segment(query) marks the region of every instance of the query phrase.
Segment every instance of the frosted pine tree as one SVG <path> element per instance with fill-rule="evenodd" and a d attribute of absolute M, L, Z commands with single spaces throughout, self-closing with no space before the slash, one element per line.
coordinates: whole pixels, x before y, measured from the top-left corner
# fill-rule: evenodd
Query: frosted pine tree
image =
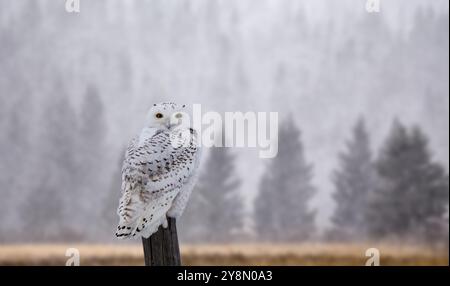
<path fill-rule="evenodd" d="M 37 162 L 41 164 L 35 169 L 37 173 L 35 181 L 35 186 L 30 190 L 24 203 L 23 220 L 33 240 L 75 240 L 81 237 L 81 231 L 77 232 L 74 218 L 79 211 L 78 205 L 79 197 L 79 181 L 76 159 L 76 140 L 77 118 L 74 110 L 64 91 L 63 82 L 56 81 L 54 97 L 44 103 L 42 118 L 42 125 L 38 139 L 33 143 L 41 150 L 37 156 Z"/>
<path fill-rule="evenodd" d="M 443 238 L 436 237 L 436 233 L 441 232 L 440 228 L 444 225 L 449 196 L 449 178 L 444 169 L 440 164 L 433 162 L 428 147 L 428 139 L 417 126 L 409 130 L 396 120 L 376 163 L 377 172 L 381 180 L 370 203 L 369 215 L 371 235 L 375 238 L 397 237 L 404 238 L 422 239 L 435 241 Z"/>
<path fill-rule="evenodd" d="M 79 135 L 76 142 L 78 146 L 77 167 L 80 178 L 82 179 L 79 184 L 80 190 L 78 198 L 79 204 L 79 209 L 83 211 L 77 216 L 80 224 L 90 218 L 95 217 L 100 220 L 102 219 L 101 211 L 97 206 L 102 203 L 102 199 L 106 193 L 112 191 L 107 188 L 109 182 L 105 182 L 105 176 L 107 171 L 114 170 L 106 164 L 105 150 L 106 122 L 104 116 L 104 108 L 102 100 L 96 86 L 90 83 L 86 89 L 81 108 L 81 113 Z M 87 233 L 94 237 L 99 229 L 95 224 L 90 224 L 91 229 Z M 94 192 L 99 196 L 91 196 Z"/>
<path fill-rule="evenodd" d="M 352 138 L 347 142 L 345 151 L 339 154 L 339 167 L 333 172 L 333 180 L 335 188 L 333 198 L 336 203 L 336 208 L 332 217 L 333 227 L 329 234 L 332 239 L 360 239 L 364 237 L 367 231 L 365 214 L 367 206 L 368 196 L 373 190 L 375 182 L 375 174 L 373 166 L 368 133 L 367 133 L 364 121 L 361 117 L 354 128 Z"/>
<path fill-rule="evenodd" d="M 312 167 L 305 159 L 303 146 L 300 136 L 300 131 L 294 124 L 292 118 L 288 118 L 284 123 L 280 125 L 279 136 L 279 148 L 277 156 L 269 161 L 266 170 L 262 176 L 259 187 L 259 193 L 255 201 L 254 217 L 257 235 L 259 239 L 269 241 L 300 241 L 308 239 L 314 234 L 315 228 L 315 211 L 311 210 L 309 203 L 316 191 L 311 181 L 313 175 L 312 171 Z"/>
<path fill-rule="evenodd" d="M 33 102 L 30 92 L 26 87 L 22 86 L 17 88 L 15 98 L 10 99 L 13 102 L 8 113 L 2 115 L 5 119 L 2 123 L 4 129 L 0 141 L 0 146 L 2 153 L 0 163 L 0 183 L 2 187 L 2 198 L 0 204 L 0 240 L 15 240 L 15 232 L 19 231 L 23 226 L 16 221 L 20 221 L 20 216 L 16 211 L 15 206 L 21 203 L 21 196 L 17 195 L 26 193 L 29 188 L 35 186 L 28 180 L 24 180 L 24 178 L 30 178 L 31 174 L 32 156 L 31 152 L 33 144 L 31 135 L 33 131 L 30 127 L 30 120 L 34 115 L 31 102 Z M 26 113 L 28 117 L 22 116 Z"/>

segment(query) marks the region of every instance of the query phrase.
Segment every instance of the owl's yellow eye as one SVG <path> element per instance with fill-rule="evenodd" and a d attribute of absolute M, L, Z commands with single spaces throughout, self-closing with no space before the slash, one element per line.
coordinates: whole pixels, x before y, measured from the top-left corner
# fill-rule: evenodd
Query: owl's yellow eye
<path fill-rule="evenodd" d="M 159 119 L 162 118 L 163 118 L 163 114 L 161 113 L 157 113 L 156 112 L 155 117 Z"/>
<path fill-rule="evenodd" d="M 182 114 L 180 113 L 178 113 L 174 116 L 177 118 L 181 118 L 182 116 Z"/>

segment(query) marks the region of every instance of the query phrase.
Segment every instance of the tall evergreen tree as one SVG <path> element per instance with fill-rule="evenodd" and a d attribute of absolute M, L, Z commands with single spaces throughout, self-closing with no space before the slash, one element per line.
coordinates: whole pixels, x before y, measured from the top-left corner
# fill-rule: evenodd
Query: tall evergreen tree
<path fill-rule="evenodd" d="M 242 199 L 238 192 L 241 181 L 235 172 L 235 157 L 228 148 L 210 148 L 209 156 L 204 165 L 203 172 L 200 176 L 197 186 L 193 191 L 192 198 L 188 205 L 185 213 L 182 217 L 185 236 L 188 240 L 194 241 L 217 242 L 225 242 L 236 238 L 236 233 L 242 229 L 244 212 Z"/>
<path fill-rule="evenodd" d="M 22 214 L 28 230 L 36 240 L 40 239 L 44 240 L 49 239 L 55 240 L 62 239 L 75 240 L 81 236 L 81 231 L 76 229 L 76 219 L 80 211 L 78 202 L 79 186 L 78 171 L 76 161 L 76 147 L 75 143 L 77 134 L 77 123 L 75 111 L 64 92 L 64 87 L 62 81 L 57 81 L 54 95 L 51 100 L 46 101 L 43 111 L 42 127 L 38 139 L 35 144 L 40 152 L 37 161 L 40 165 L 35 168 L 38 173 L 35 186 L 29 193 Z"/>
<path fill-rule="evenodd" d="M 85 183 L 91 190 L 98 188 L 97 183 L 95 179 L 99 179 L 99 172 L 104 168 L 99 168 L 103 163 L 103 159 L 106 129 L 106 124 L 104 116 L 104 112 L 103 103 L 97 89 L 94 85 L 88 85 L 81 108 L 81 122 L 79 130 L 78 142 L 80 149 L 79 163 L 82 171 L 82 176 Z"/>
<path fill-rule="evenodd" d="M 16 88 L 15 98 L 11 98 L 12 103 L 8 112 L 3 114 L 4 118 L 2 125 L 4 129 L 3 135 L 0 141 L 0 148 L 2 148 L 2 154 L 0 162 L 0 183 L 2 187 L 0 206 L 0 240 L 9 240 L 14 239 L 14 232 L 19 231 L 22 226 L 18 222 L 18 214 L 15 210 L 15 206 L 20 202 L 20 197 L 16 194 L 23 194 L 31 184 L 28 180 L 22 178 L 28 178 L 30 174 L 31 156 L 32 145 L 30 135 L 31 131 L 29 123 L 34 114 L 30 104 L 32 100 L 29 95 L 29 91 L 26 86 Z M 22 115 L 27 113 L 27 117 Z"/>
<path fill-rule="evenodd" d="M 101 208 L 96 207 L 102 203 L 102 198 L 110 192 L 108 188 L 108 182 L 105 176 L 109 166 L 105 166 L 105 144 L 106 126 L 103 103 L 99 93 L 95 85 L 90 84 L 87 87 L 84 99 L 81 108 L 81 120 L 77 142 L 79 151 L 77 158 L 77 164 L 79 169 L 80 183 L 80 187 L 79 200 L 82 202 L 80 208 L 84 210 L 80 215 L 84 217 L 83 220 L 94 217 L 101 221 L 102 217 Z M 95 237 L 98 230 L 101 230 L 91 223 L 92 229 L 86 231 L 92 236 Z M 92 196 L 93 192 L 99 196 Z"/>
<path fill-rule="evenodd" d="M 367 223 L 365 216 L 365 211 L 367 207 L 368 196 L 372 192 L 375 185 L 375 174 L 372 162 L 372 158 L 368 134 L 366 130 L 364 121 L 361 117 L 358 121 L 353 130 L 353 136 L 351 140 L 347 142 L 345 152 L 339 153 L 339 168 L 333 172 L 333 180 L 335 187 L 335 191 L 333 197 L 336 203 L 336 208 L 334 214 L 331 219 L 334 225 L 330 234 L 336 239 L 360 239 L 364 237 L 367 231 L 366 227 Z"/>
<path fill-rule="evenodd" d="M 304 154 L 303 145 L 300 138 L 300 131 L 294 124 L 292 118 L 288 118 L 281 126 L 279 132 L 279 148 L 277 156 L 272 159 L 262 177 L 259 188 L 259 193 L 255 201 L 254 216 L 255 224 L 258 237 L 263 240 L 278 241 L 300 241 L 310 238 L 315 229 L 315 211 L 310 210 L 309 202 L 316 190 L 311 181 L 313 175 L 311 165 L 307 163 Z"/>
<path fill-rule="evenodd" d="M 427 139 L 418 126 L 409 130 L 398 121 L 395 121 L 389 136 L 376 163 L 377 172 L 381 180 L 371 200 L 369 209 L 370 231 L 374 238 L 396 237 L 405 238 L 410 237 L 418 239 L 435 240 L 436 226 L 444 222 L 449 196 L 449 179 L 443 167 L 439 164 L 432 161 Z"/>

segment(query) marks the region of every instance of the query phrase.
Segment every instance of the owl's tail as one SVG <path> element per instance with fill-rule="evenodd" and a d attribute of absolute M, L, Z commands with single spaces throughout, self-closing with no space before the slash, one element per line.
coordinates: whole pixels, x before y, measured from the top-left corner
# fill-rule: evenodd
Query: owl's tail
<path fill-rule="evenodd" d="M 156 197 L 152 197 L 149 201 L 143 201 L 142 195 L 139 195 L 139 192 L 133 192 L 129 191 L 124 193 L 119 205 L 118 213 L 120 218 L 119 224 L 117 228 L 116 235 L 118 238 L 123 239 L 133 237 L 139 235 L 145 238 L 147 238 L 157 231 L 160 225 L 167 227 L 167 219 L 166 214 L 170 207 L 169 196 L 172 194 L 168 193 Z M 124 190 L 131 190 L 126 185 Z"/>
<path fill-rule="evenodd" d="M 151 215 L 140 217 L 140 218 L 133 223 L 120 222 L 117 228 L 116 235 L 119 239 L 124 239 L 134 237 L 137 235 L 147 238 L 157 231 L 161 224 L 165 229 L 167 226 L 167 219 L 166 215 L 162 216 L 155 220 Z"/>
<path fill-rule="evenodd" d="M 142 212 L 143 207 L 140 199 L 136 195 L 137 191 L 135 189 L 137 185 L 127 181 L 123 186 L 123 194 L 120 200 L 119 205 L 117 212 L 120 218 L 118 226 L 116 232 L 116 236 L 121 239 L 128 238 L 134 235 L 139 216 Z"/>

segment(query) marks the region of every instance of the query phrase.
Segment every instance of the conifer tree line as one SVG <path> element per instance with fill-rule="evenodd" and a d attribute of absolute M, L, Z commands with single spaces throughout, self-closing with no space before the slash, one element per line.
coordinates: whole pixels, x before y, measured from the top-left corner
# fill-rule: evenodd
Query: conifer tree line
<path fill-rule="evenodd" d="M 416 242 L 448 242 L 448 214 L 449 192 L 449 176 L 442 165 L 434 161 L 426 136 L 418 126 L 407 127 L 398 120 L 394 120 L 391 129 L 380 150 L 376 156 L 371 155 L 368 132 L 365 127 L 364 121 L 360 119 L 354 128 L 352 136 L 347 143 L 346 148 L 339 156 L 339 165 L 333 175 L 335 190 L 333 197 L 336 203 L 336 209 L 332 217 L 333 227 L 328 234 L 331 239 L 345 240 L 378 239 L 404 239 Z"/>
<path fill-rule="evenodd" d="M 353 241 L 395 239 L 406 239 L 412 242 L 431 243 L 445 243 L 448 239 L 448 215 L 449 177 L 443 166 L 433 160 L 426 136 L 418 126 L 407 127 L 398 120 L 394 120 L 391 130 L 377 155 L 372 154 L 369 135 L 362 117 L 356 123 L 343 151 L 339 155 L 339 163 L 332 175 L 334 188 L 333 197 L 336 207 L 331 219 L 332 227 L 325 232 L 325 239 L 344 241 Z M 261 176 L 258 195 L 254 201 L 254 210 L 251 217 L 254 224 L 254 240 L 268 242 L 299 242 L 318 238 L 315 223 L 316 210 L 311 207 L 311 200 L 317 191 L 312 181 L 314 167 L 306 159 L 299 129 L 289 117 L 280 126 L 278 155 L 267 163 L 266 170 Z M 217 242 L 226 242 L 239 240 L 244 210 L 239 198 L 239 174 L 233 170 L 233 157 L 230 149 L 217 148 L 212 150 L 203 167 L 203 174 L 189 204 L 183 220 L 183 235 L 187 241 Z"/>
<path fill-rule="evenodd" d="M 244 185 L 253 170 L 242 170 L 238 153 L 229 148 L 213 148 L 205 152 L 199 181 L 179 225 L 181 239 L 190 242 L 224 243 L 237 241 L 292 242 L 321 239 L 342 240 L 408 239 L 433 243 L 448 240 L 448 170 L 434 157 L 426 133 L 433 136 L 435 150 L 448 152 L 448 101 L 448 11 L 436 11 L 426 5 L 414 8 L 410 29 L 394 29 L 381 17 L 365 14 L 361 18 L 339 13 L 340 19 L 308 26 L 306 10 L 294 8 L 299 1 L 284 1 L 279 10 L 272 10 L 271 0 L 255 16 L 255 27 L 268 21 L 268 29 L 247 30 L 247 6 L 227 1 L 208 1 L 194 9 L 185 3 L 172 4 L 165 1 L 133 1 L 125 4 L 120 1 L 89 1 L 89 12 L 82 17 L 69 17 L 57 1 L 0 1 L 0 243 L 94 241 L 115 242 L 114 232 L 117 222 L 116 208 L 120 194 L 122 161 L 129 127 L 136 118 L 125 118 L 140 106 L 174 97 L 173 101 L 198 102 L 237 110 L 249 103 L 258 102 L 282 111 L 303 105 L 309 121 L 298 127 L 289 117 L 280 125 L 278 157 L 262 162 L 264 170 L 255 186 L 256 198 L 248 202 Z M 363 118 L 355 122 L 346 142 L 331 142 L 343 146 L 331 176 L 334 207 L 329 228 L 323 233 L 316 221 L 318 211 L 311 202 L 321 190 L 314 184 L 315 168 L 322 162 L 312 161 L 303 140 L 310 135 L 301 130 L 322 116 L 322 112 L 338 116 L 347 107 L 365 110 L 366 119 L 380 123 L 388 113 L 416 118 L 420 126 L 408 126 L 396 119 L 380 146 L 376 146 Z M 377 111 L 366 110 L 358 104 L 378 105 Z M 326 141 L 332 141 L 333 134 L 323 132 Z M 114 125 L 123 119 L 127 122 L 119 127 Z M 123 7 L 133 4 L 131 11 Z M 263 98 L 259 91 L 268 91 Z"/>
<path fill-rule="evenodd" d="M 90 84 L 84 89 L 82 105 L 79 110 L 74 106 L 66 95 L 65 87 L 62 80 L 56 80 L 51 89 L 56 96 L 43 103 L 37 114 L 29 113 L 30 117 L 37 118 L 39 128 L 32 129 L 25 116 L 21 116 L 22 107 L 26 108 L 33 99 L 33 92 L 20 94 L 15 100 L 20 108 L 11 111 L 6 121 L 6 135 L 2 151 L 3 167 L 7 166 L 9 176 L 0 178 L 3 186 L 8 186 L 2 200 L 2 222 L 0 226 L 1 239 L 5 241 L 19 241 L 30 238 L 35 242 L 64 241 L 88 241 L 107 237 L 102 235 L 99 227 L 104 219 L 100 206 L 104 204 L 104 198 L 110 195 L 109 188 L 109 179 L 105 182 L 108 172 L 104 165 L 106 125 L 106 121 L 100 94 L 94 85 Z M 28 238 L 22 235 L 26 231 Z M 89 223 L 93 221 L 100 223 Z"/>
<path fill-rule="evenodd" d="M 6 132 L 11 144 L 3 155 L 11 172 L 19 175 L 7 178 L 9 187 L 2 202 L 18 199 L 11 192 L 20 192 L 24 195 L 18 205 L 25 211 L 19 212 L 18 225 L 7 225 L 14 212 L 8 208 L 10 204 L 2 204 L 1 212 L 6 223 L 2 224 L 2 240 L 12 239 L 24 229 L 33 233 L 33 241 L 52 241 L 113 239 L 111 233 L 117 221 L 115 209 L 119 197 L 122 154 L 113 173 L 102 173 L 103 168 L 106 128 L 102 101 L 95 85 L 87 84 L 79 113 L 64 94 L 64 86 L 61 81 L 55 81 L 54 92 L 61 95 L 43 105 L 40 116 L 43 126 L 37 130 L 30 130 L 22 117 L 11 117 Z M 394 120 L 390 132 L 377 153 L 373 152 L 364 119 L 360 118 L 356 123 L 344 148 L 338 156 L 339 163 L 332 174 L 335 209 L 331 219 L 332 227 L 326 231 L 325 237 L 334 240 L 408 239 L 433 243 L 448 240 L 449 175 L 443 166 L 434 160 L 426 134 L 417 126 L 406 127 L 400 120 Z M 245 218 L 250 218 L 252 231 L 251 239 L 262 241 L 293 242 L 318 239 L 315 218 L 317 210 L 312 208 L 311 200 L 318 191 L 313 182 L 313 164 L 307 160 L 300 130 L 290 117 L 280 124 L 278 156 L 267 161 L 258 186 L 258 193 L 253 203 L 253 213 L 246 210 L 241 183 L 246 175 L 236 170 L 236 156 L 231 148 L 212 148 L 205 159 L 199 180 L 180 224 L 181 236 L 185 241 L 220 243 L 243 240 L 244 234 Z M 25 92 L 16 99 L 18 105 L 28 100 Z M 27 134 L 38 132 L 37 141 L 30 142 Z M 98 221 L 94 225 L 87 221 Z"/>
<path fill-rule="evenodd" d="M 117 221 L 115 210 L 119 196 L 123 151 L 119 157 L 115 172 L 102 174 L 104 140 L 106 131 L 103 104 L 95 85 L 87 85 L 80 113 L 63 94 L 42 107 L 40 116 L 44 126 L 38 130 L 28 130 L 24 119 L 12 116 L 7 131 L 12 143 L 4 157 L 12 171 L 21 175 L 9 177 L 11 187 L 6 193 L 5 201 L 16 198 L 10 192 L 23 192 L 19 225 L 2 224 L 2 239 L 7 240 L 17 235 L 23 229 L 33 232 L 33 241 L 101 240 L 113 240 L 112 231 Z M 448 241 L 448 219 L 449 175 L 443 166 L 434 160 L 425 133 L 417 126 L 406 127 L 400 120 L 394 120 L 390 131 L 378 152 L 373 152 L 364 119 L 360 118 L 356 123 L 343 149 L 338 156 L 338 163 L 332 175 L 334 190 L 332 195 L 336 205 L 331 220 L 333 226 L 324 233 L 327 239 L 346 241 L 389 239 L 407 239 L 430 243 Z M 245 207 L 242 186 L 245 175 L 236 169 L 236 156 L 232 148 L 211 148 L 204 160 L 199 180 L 180 224 L 181 238 L 189 242 L 227 243 L 249 239 L 266 242 L 295 242 L 319 239 L 315 221 L 316 211 L 310 204 L 317 191 L 312 181 L 314 173 L 313 164 L 307 160 L 300 129 L 290 117 L 280 124 L 279 137 L 279 150 L 276 157 L 265 162 L 265 170 L 261 176 L 252 212 Z M 27 132 L 39 132 L 38 142 L 28 142 Z M 64 85 L 56 80 L 55 93 L 64 94 Z M 5 219 L 13 213 L 4 203 L 1 209 Z M 251 234 L 244 232 L 246 218 L 250 218 Z M 16 103 L 26 99 L 25 93 Z M 39 177 L 32 171 L 39 169 Z M 33 150 L 32 145 L 40 147 Z"/>

